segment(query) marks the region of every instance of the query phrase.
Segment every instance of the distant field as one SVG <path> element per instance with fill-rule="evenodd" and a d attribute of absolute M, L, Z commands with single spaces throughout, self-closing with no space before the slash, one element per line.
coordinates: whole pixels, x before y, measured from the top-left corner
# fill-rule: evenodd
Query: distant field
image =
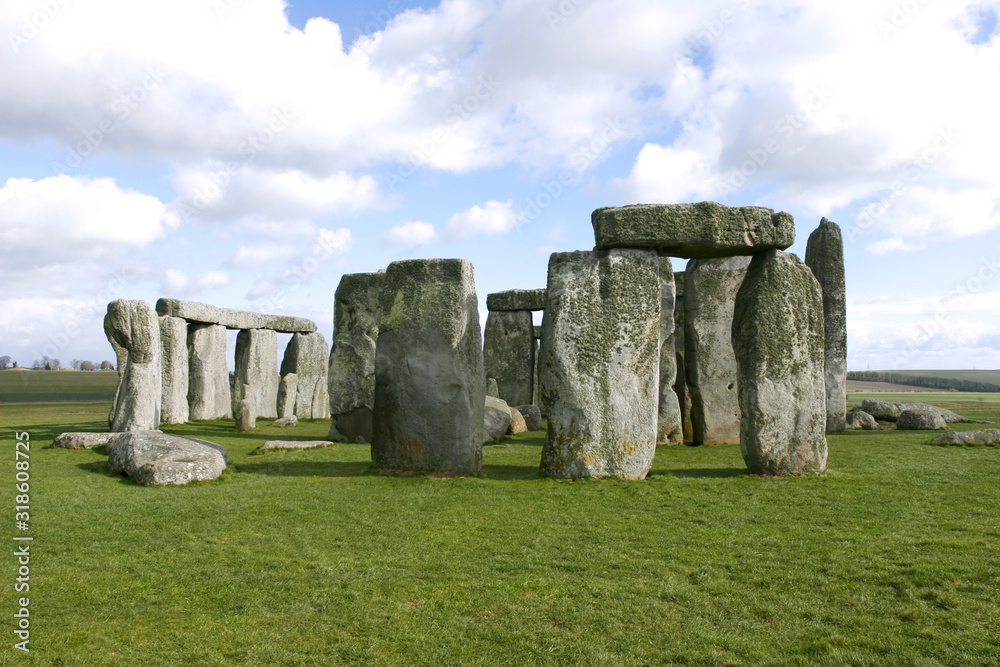
<path fill-rule="evenodd" d="M 118 381 L 117 371 L 64 371 L 6 370 L 0 372 L 0 403 L 67 402 L 108 401 L 113 400 Z"/>
<path fill-rule="evenodd" d="M 922 387 L 882 382 L 876 382 L 852 380 L 848 380 L 846 384 L 848 393 L 859 392 L 868 392 L 872 391 L 883 392 L 932 392 L 937 391 L 933 388 Z"/>
<path fill-rule="evenodd" d="M 909 385 L 911 391 L 929 387 L 944 390 L 955 389 L 959 391 L 988 392 L 1000 392 L 1000 370 L 977 370 L 907 370 L 885 371 L 853 371 L 848 373 L 848 383 L 866 382 L 871 383 L 890 383 L 900 385 Z"/>

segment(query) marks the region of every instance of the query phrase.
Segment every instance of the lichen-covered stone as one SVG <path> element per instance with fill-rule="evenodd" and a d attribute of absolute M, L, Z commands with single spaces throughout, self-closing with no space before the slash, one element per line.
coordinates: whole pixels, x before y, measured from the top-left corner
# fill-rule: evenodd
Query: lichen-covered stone
<path fill-rule="evenodd" d="M 127 352 L 124 366 L 110 419 L 110 430 L 115 432 L 156 429 L 159 425 L 162 395 L 161 376 L 161 349 L 159 321 L 154 311 L 145 301 L 138 300 L 128 301 L 119 299 L 109 303 L 107 313 L 107 328 L 110 332 L 111 340 Z"/>
<path fill-rule="evenodd" d="M 947 424 L 942 416 L 938 413 L 934 411 L 915 409 L 901 411 L 896 421 L 896 428 L 899 430 L 939 430 L 947 428 Z"/>
<path fill-rule="evenodd" d="M 56 437 L 52 444 L 53 448 L 84 449 L 90 449 L 106 445 L 119 434 L 114 432 L 104 433 L 80 432 L 67 432 Z"/>
<path fill-rule="evenodd" d="M 548 290 L 539 367 L 543 403 L 548 411 L 548 429 L 540 467 L 542 475 L 563 478 L 614 476 L 627 479 L 643 479 L 650 469 L 656 446 L 660 345 L 660 308 L 661 294 L 658 257 L 654 251 L 637 249 L 617 249 L 606 252 L 553 253 L 548 266 Z"/>
<path fill-rule="evenodd" d="M 154 431 L 134 431 L 120 434 L 109 442 L 107 446 L 109 467 L 111 471 L 128 475 L 138 483 L 147 486 L 153 485 L 184 484 L 196 480 L 209 480 L 217 478 L 226 468 L 228 457 L 225 449 L 217 444 L 202 440 Z"/>
<path fill-rule="evenodd" d="M 330 417 L 330 407 L 327 386 L 327 375 L 329 359 L 329 350 L 322 333 L 294 333 L 286 348 L 280 370 L 282 377 L 294 373 L 297 377 L 294 405 L 294 414 L 300 419 L 324 419 Z"/>
<path fill-rule="evenodd" d="M 218 324 L 230 329 L 242 330 L 251 329 L 268 329 L 283 333 L 307 333 L 316 331 L 316 324 L 309 319 L 290 316 L 265 314 L 219 307 L 204 303 L 174 299 L 162 298 L 157 301 L 156 310 L 158 314 L 182 318 L 188 321 L 209 324 Z"/>
<path fill-rule="evenodd" d="M 824 471 L 827 460 L 823 314 L 821 289 L 811 271 L 794 255 L 771 249 L 754 256 L 736 299 L 732 329 L 732 341 L 738 365 L 739 402 L 742 416 L 740 427 L 741 453 L 752 474 L 779 475 Z"/>
<path fill-rule="evenodd" d="M 112 331 L 111 320 L 110 314 L 106 314 L 104 318 L 103 325 L 106 336 L 114 351 L 116 358 L 116 369 L 118 377 L 118 381 L 115 394 L 109 414 L 108 419 L 109 428 L 112 427 L 118 408 L 117 408 L 121 391 L 121 383 L 127 359 L 127 350 L 116 341 Z"/>
<path fill-rule="evenodd" d="M 292 427 L 297 425 L 297 417 L 293 414 L 278 419 L 271 423 L 271 426 L 283 428 Z"/>
<path fill-rule="evenodd" d="M 599 208 L 592 213 L 592 221 L 598 250 L 626 247 L 635 248 L 653 248 L 666 255 L 700 259 L 752 254 L 772 248 L 786 249 L 795 241 L 794 222 L 791 215 L 761 207 L 729 207 L 713 202 L 674 204 L 642 204 L 619 207 Z"/>
<path fill-rule="evenodd" d="M 512 419 L 512 412 L 507 403 L 501 399 L 486 395 L 484 403 L 484 419 L 483 434 L 484 442 L 501 441 L 507 433 Z"/>
<path fill-rule="evenodd" d="M 187 423 L 189 416 L 188 391 L 189 363 L 187 345 L 188 325 L 186 320 L 169 316 L 159 316 L 159 321 L 161 348 L 161 423 L 176 424 Z"/>
<path fill-rule="evenodd" d="M 674 445 L 683 443 L 682 416 L 678 397 L 674 389 L 677 374 L 674 307 L 676 291 L 670 258 L 666 256 L 659 256 L 661 297 L 660 322 L 659 395 L 657 445 Z"/>
<path fill-rule="evenodd" d="M 487 305 L 488 311 L 531 311 L 544 310 L 545 306 L 546 290 L 542 289 L 525 290 L 515 289 L 487 294 Z"/>
<path fill-rule="evenodd" d="M 542 416 L 538 405 L 527 405 L 515 406 L 516 410 L 521 414 L 525 421 L 526 427 L 529 430 L 538 430 L 542 428 Z"/>
<path fill-rule="evenodd" d="M 982 430 L 960 432 L 950 431 L 942 434 L 934 438 L 933 442 L 937 443 L 954 444 L 993 444 L 1000 443 L 1000 429 L 980 429 Z"/>
<path fill-rule="evenodd" d="M 688 263 L 685 280 L 684 313 L 685 329 L 685 370 L 691 405 L 692 441 L 696 444 L 737 444 L 740 440 L 740 412 L 737 385 L 737 367 L 731 336 L 735 300 L 751 260 L 747 256 L 719 259 L 692 260 Z"/>
<path fill-rule="evenodd" d="M 305 449 L 324 447 L 335 446 L 335 443 L 330 441 L 300 441 L 278 440 L 271 440 L 263 443 L 257 449 L 258 451 L 275 450 L 282 450 Z"/>
<path fill-rule="evenodd" d="M 932 412 L 942 417 L 946 423 L 955 423 L 969 421 L 968 419 L 952 411 L 929 404 L 917 402 L 898 402 L 879 399 L 865 399 L 860 406 L 862 410 L 871 414 L 878 420 L 895 422 L 903 410 L 919 410 Z"/>
<path fill-rule="evenodd" d="M 277 396 L 280 379 L 277 363 L 277 335 L 275 331 L 264 329 L 241 330 L 237 337 L 235 355 L 235 383 L 233 391 L 233 411 L 235 412 L 240 402 L 245 398 L 252 398 L 255 417 L 270 419 L 277 417 Z"/>
<path fill-rule="evenodd" d="M 486 396 L 497 398 L 499 398 L 499 388 L 498 383 L 496 379 L 489 376 L 486 380 L 486 388 L 485 390 Z"/>
<path fill-rule="evenodd" d="M 845 420 L 846 429 L 853 429 L 874 430 L 878 430 L 878 424 L 874 417 L 866 412 L 860 410 L 857 410 L 846 413 Z"/>
<path fill-rule="evenodd" d="M 843 241 L 840 226 L 822 217 L 820 225 L 809 237 L 805 258 L 805 263 L 812 271 L 822 288 L 825 332 L 825 377 L 827 396 L 827 433 L 844 431 L 846 414 L 847 335 L 845 274 Z"/>
<path fill-rule="evenodd" d="M 293 417 L 297 420 L 295 413 L 295 404 L 297 395 L 298 379 L 296 373 L 289 373 L 281 377 L 278 390 L 277 405 L 279 419 L 288 419 Z"/>
<path fill-rule="evenodd" d="M 198 420 L 228 418 L 232 418 L 232 402 L 228 368 L 226 360 L 227 334 L 225 326 L 219 325 L 193 323 L 189 325 L 187 342 L 189 365 L 189 378 L 188 391 L 189 419 Z"/>
<path fill-rule="evenodd" d="M 531 312 L 526 310 L 490 311 L 487 318 L 484 335 L 484 366 L 487 376 L 497 380 L 499 397 L 509 404 L 523 404 L 532 402 L 533 390 L 533 375 L 535 364 L 535 345 Z"/>
<path fill-rule="evenodd" d="M 380 304 L 380 322 L 376 353 L 376 385 L 373 415 L 372 460 L 377 468 L 452 473 L 465 473 L 481 471 L 485 396 L 485 377 L 477 300 L 472 263 L 464 259 L 436 259 L 392 262 L 387 269 Z"/>

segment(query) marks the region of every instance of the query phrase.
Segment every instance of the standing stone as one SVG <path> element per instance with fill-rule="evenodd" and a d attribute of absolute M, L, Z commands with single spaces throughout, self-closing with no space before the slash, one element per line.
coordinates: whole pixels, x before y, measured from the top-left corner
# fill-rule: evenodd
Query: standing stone
<path fill-rule="evenodd" d="M 669 256 L 659 256 L 661 297 L 660 318 L 659 403 L 657 445 L 674 445 L 683 443 L 682 418 L 680 405 L 674 387 L 677 371 L 674 335 L 675 331 L 674 306 L 676 293 L 674 275 Z"/>
<path fill-rule="evenodd" d="M 237 432 L 244 432 L 253 430 L 256 426 L 256 401 L 253 389 L 250 385 L 245 384 L 240 387 L 240 393 L 243 397 L 236 406 L 234 410 Z"/>
<path fill-rule="evenodd" d="M 246 398 L 250 398 L 253 403 L 255 417 L 271 419 L 277 417 L 277 396 L 280 379 L 277 366 L 277 335 L 275 331 L 263 329 L 249 329 L 238 332 L 235 354 L 235 383 L 233 391 L 233 410 L 235 414 L 240 403 Z"/>
<path fill-rule="evenodd" d="M 330 417 L 330 408 L 327 390 L 327 376 L 329 353 L 325 340 L 321 333 L 297 333 L 293 335 L 286 348 L 281 367 L 281 376 L 294 372 L 297 377 L 297 389 L 294 401 L 294 413 L 298 419 L 324 419 Z"/>
<path fill-rule="evenodd" d="M 772 249 L 754 256 L 736 300 L 732 331 L 732 340 L 738 364 L 739 401 L 742 414 L 740 429 L 743 458 L 752 474 L 779 475 L 824 471 L 827 460 L 823 313 L 821 288 L 811 272 L 795 255 Z"/>
<path fill-rule="evenodd" d="M 189 418 L 193 420 L 216 419 L 227 419 L 232 417 L 231 393 L 226 355 L 227 337 L 225 326 L 219 325 L 192 323 L 189 327 L 187 341 L 189 364 L 189 381 L 188 392 Z"/>
<path fill-rule="evenodd" d="M 683 438 L 685 442 L 693 442 L 693 426 L 691 414 L 691 397 L 686 378 L 684 299 L 685 271 L 674 271 L 674 277 L 676 294 L 674 312 L 674 337 L 676 356 L 676 377 L 674 388 L 681 412 Z"/>
<path fill-rule="evenodd" d="M 278 393 L 277 404 L 279 419 L 287 419 L 295 416 L 295 403 L 297 394 L 298 380 L 296 373 L 289 373 L 281 377 Z"/>
<path fill-rule="evenodd" d="M 548 409 L 548 429 L 540 466 L 542 475 L 561 478 L 617 476 L 626 479 L 644 479 L 652 464 L 657 438 L 661 293 L 658 256 L 654 250 L 617 249 L 606 252 L 573 252 L 552 254 L 548 266 L 548 295 L 543 321 L 543 341 L 539 366 L 543 405 Z"/>
<path fill-rule="evenodd" d="M 116 369 L 118 376 L 118 383 L 108 418 L 109 429 L 112 425 L 117 411 L 117 407 L 121 391 L 122 379 L 127 358 L 127 350 L 116 341 L 112 331 L 111 320 L 110 314 L 106 314 L 104 320 L 104 329 L 106 336 L 113 348 L 116 358 Z"/>
<path fill-rule="evenodd" d="M 487 376 L 497 379 L 499 397 L 509 404 L 526 404 L 532 401 L 535 342 L 531 311 L 524 310 L 490 311 L 485 325 L 484 342 L 484 365 Z"/>
<path fill-rule="evenodd" d="M 377 468 L 454 473 L 481 471 L 485 397 L 485 377 L 477 300 L 472 265 L 467 259 L 401 260 L 388 265 L 381 297 L 380 322 L 375 364 L 376 382 L 373 416 L 372 461 Z"/>
<path fill-rule="evenodd" d="M 109 423 L 111 431 L 117 432 L 158 429 L 160 421 L 161 393 L 161 373 L 160 360 L 161 350 L 159 322 L 154 310 L 143 300 L 128 301 L 119 299 L 108 303 L 106 326 L 110 334 L 110 340 L 126 351 L 125 363 Z"/>
<path fill-rule="evenodd" d="M 532 382 L 532 399 L 531 404 L 537 406 L 539 403 L 540 388 L 538 367 L 539 355 L 539 341 L 536 337 L 533 341 L 533 359 Z"/>
<path fill-rule="evenodd" d="M 385 271 L 374 273 L 344 274 L 335 293 L 333 341 L 328 364 L 328 392 L 332 421 L 329 439 L 354 442 L 359 438 L 370 443 L 372 435 L 372 413 L 375 389 L 375 359 L 379 320 L 379 300 Z"/>
<path fill-rule="evenodd" d="M 694 444 L 737 444 L 740 440 L 740 412 L 737 388 L 737 366 L 731 340 L 731 334 L 735 299 L 750 262 L 750 257 L 734 257 L 723 259 L 692 260 L 688 263 L 685 280 L 685 367 L 691 398 L 691 412 Z"/>
<path fill-rule="evenodd" d="M 847 321 L 846 316 L 846 293 L 843 240 L 841 230 L 837 224 L 822 217 L 820 225 L 809 237 L 804 261 L 812 271 L 822 288 L 825 331 L 825 369 L 827 422 L 826 429 L 828 433 L 841 431 L 846 428 Z"/>
<path fill-rule="evenodd" d="M 159 316 L 159 322 L 161 346 L 161 374 L 162 378 L 161 411 L 161 423 L 174 424 L 187 423 L 189 416 L 188 394 L 189 376 L 189 366 L 187 345 L 188 325 L 184 319 L 168 316 Z"/>

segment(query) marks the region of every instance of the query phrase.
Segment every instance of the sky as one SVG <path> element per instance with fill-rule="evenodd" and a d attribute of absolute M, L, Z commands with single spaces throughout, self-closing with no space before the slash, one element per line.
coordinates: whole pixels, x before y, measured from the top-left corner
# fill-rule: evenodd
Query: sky
<path fill-rule="evenodd" d="M 334 293 L 343 273 L 378 271 L 397 259 L 459 257 L 473 261 L 482 317 L 489 292 L 544 287 L 549 254 L 594 247 L 590 213 L 601 206 L 711 201 L 786 210 L 796 221 L 797 241 L 789 250 L 803 258 L 807 237 L 824 216 L 843 227 L 847 281 L 849 369 L 1000 368 L 1000 184 L 995 165 L 1000 142 L 994 93 L 1000 68 L 999 2 L 740 0 L 445 0 L 441 2 L 282 2 L 278 0 L 182 0 L 150 4 L 123 0 L 4 0 L 0 12 L 0 352 L 27 366 L 40 358 L 114 360 L 101 323 L 109 300 L 173 297 L 244 309 L 310 317 L 330 342 Z"/>

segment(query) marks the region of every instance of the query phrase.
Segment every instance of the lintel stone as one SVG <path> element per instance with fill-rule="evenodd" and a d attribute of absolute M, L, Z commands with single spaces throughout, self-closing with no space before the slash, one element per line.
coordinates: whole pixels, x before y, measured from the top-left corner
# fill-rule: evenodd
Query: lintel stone
<path fill-rule="evenodd" d="M 253 329 L 268 329 L 283 333 L 309 333 L 317 331 L 317 324 L 306 318 L 281 315 L 273 315 L 213 306 L 199 302 L 162 298 L 157 301 L 156 310 L 158 314 L 179 317 L 192 322 L 224 325 L 228 329 L 244 330 Z"/>
<path fill-rule="evenodd" d="M 527 290 L 516 289 L 487 294 L 487 307 L 489 311 L 536 311 L 545 309 L 546 288 Z"/>

